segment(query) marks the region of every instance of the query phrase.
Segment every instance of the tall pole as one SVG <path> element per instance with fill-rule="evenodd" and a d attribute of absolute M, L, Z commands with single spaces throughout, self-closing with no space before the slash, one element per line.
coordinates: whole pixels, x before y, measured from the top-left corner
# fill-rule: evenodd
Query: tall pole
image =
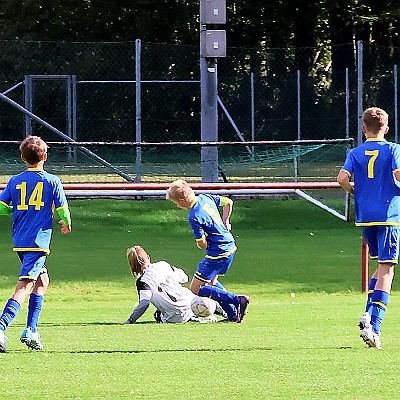
<path fill-rule="evenodd" d="M 202 57 L 200 61 L 201 83 L 201 141 L 206 142 L 218 142 L 218 126 L 217 93 L 217 64 L 215 59 L 207 59 Z M 201 166 L 202 182 L 218 182 L 218 146 L 202 146 L 201 151 Z"/>
<path fill-rule="evenodd" d="M 136 115 L 135 119 L 136 129 L 135 139 L 137 143 L 141 143 L 142 139 L 141 108 L 141 49 L 141 40 L 136 38 L 135 43 L 135 86 L 135 97 L 136 95 L 135 102 Z M 142 174 L 142 149 L 139 144 L 136 148 L 136 173 L 135 182 L 141 182 Z"/>
<path fill-rule="evenodd" d="M 363 140 L 362 124 L 363 104 L 363 43 L 360 39 L 357 43 L 357 85 L 358 89 L 357 98 L 358 130 L 357 141 L 357 145 L 362 144 Z"/>
<path fill-rule="evenodd" d="M 225 0 L 200 0 L 200 67 L 201 89 L 201 142 L 218 142 L 218 92 L 217 57 L 226 57 L 226 32 L 223 30 L 216 30 L 208 29 L 208 25 L 217 25 L 226 23 L 226 4 Z M 218 147 L 214 145 L 203 145 L 201 149 L 201 173 L 203 182 L 217 182 L 219 165 L 218 158 Z"/>

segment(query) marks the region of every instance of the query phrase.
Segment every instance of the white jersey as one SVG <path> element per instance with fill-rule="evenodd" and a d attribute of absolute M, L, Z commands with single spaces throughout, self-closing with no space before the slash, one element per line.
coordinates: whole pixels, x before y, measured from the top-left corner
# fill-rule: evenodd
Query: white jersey
<path fill-rule="evenodd" d="M 139 294 L 139 300 L 148 299 L 161 313 L 162 322 L 178 323 L 187 321 L 194 316 L 191 307 L 192 300 L 195 295 L 188 289 L 180 284 L 188 282 L 188 277 L 184 271 L 171 265 L 163 260 L 155 263 L 150 263 L 146 268 L 143 274 L 139 280 L 145 284 L 142 290 L 138 284 Z"/>

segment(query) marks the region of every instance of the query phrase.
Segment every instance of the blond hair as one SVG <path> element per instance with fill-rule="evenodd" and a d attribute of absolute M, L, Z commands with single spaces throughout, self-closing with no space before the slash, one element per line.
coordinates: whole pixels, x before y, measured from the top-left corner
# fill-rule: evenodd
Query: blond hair
<path fill-rule="evenodd" d="M 388 124 L 388 114 L 383 109 L 376 107 L 371 107 L 366 109 L 363 113 L 363 124 L 366 130 L 367 131 L 373 134 L 376 134 L 386 129 Z"/>
<path fill-rule="evenodd" d="M 40 137 L 36 136 L 27 136 L 22 142 L 19 147 L 21 154 L 23 160 L 30 165 L 34 165 L 43 160 L 44 156 L 47 152 L 48 146 Z"/>
<path fill-rule="evenodd" d="M 150 256 L 146 252 L 140 245 L 135 245 L 127 249 L 126 253 L 129 265 L 133 276 L 138 277 L 142 275 L 144 270 L 148 265 L 150 260 Z"/>
<path fill-rule="evenodd" d="M 166 198 L 168 200 L 174 201 L 181 200 L 192 201 L 195 196 L 195 194 L 193 190 L 186 181 L 182 180 L 175 180 L 174 183 L 173 181 L 167 191 Z"/>

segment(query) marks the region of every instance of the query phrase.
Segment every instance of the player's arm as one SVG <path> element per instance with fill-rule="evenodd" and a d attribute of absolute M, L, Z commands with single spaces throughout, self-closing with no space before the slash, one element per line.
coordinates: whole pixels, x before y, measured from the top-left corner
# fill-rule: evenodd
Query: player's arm
<path fill-rule="evenodd" d="M 145 313 L 148 308 L 150 304 L 150 300 L 146 299 L 140 300 L 138 304 L 126 322 L 128 324 L 133 324 Z"/>
<path fill-rule="evenodd" d="M 400 170 L 395 170 L 394 173 L 395 177 L 397 181 L 400 181 Z"/>
<path fill-rule="evenodd" d="M 230 217 L 232 213 L 233 207 L 233 200 L 229 198 L 222 196 L 220 198 L 220 204 L 223 208 L 222 215 L 222 220 L 224 224 L 228 231 L 230 231 L 231 230 Z"/>
<path fill-rule="evenodd" d="M 133 324 L 145 313 L 149 306 L 152 295 L 151 289 L 150 289 L 149 285 L 145 283 L 139 279 L 136 281 L 136 285 L 139 297 L 139 302 L 128 319 L 125 322 L 125 324 Z"/>
<path fill-rule="evenodd" d="M 189 218 L 189 222 L 193 231 L 196 242 L 197 247 L 201 249 L 206 249 L 207 247 L 206 233 L 205 233 L 203 228 L 199 222 L 194 218 Z"/>
<path fill-rule="evenodd" d="M 12 207 L 5 203 L 1 201 L 0 202 L 0 215 L 4 215 L 3 216 L 7 215 L 11 215 L 12 213 Z"/>
<path fill-rule="evenodd" d="M 60 231 L 64 234 L 70 233 L 72 229 L 71 224 L 71 217 L 70 212 L 68 206 L 63 206 L 56 209 L 56 210 L 60 218 L 60 223 L 62 227 Z"/>
<path fill-rule="evenodd" d="M 203 238 L 197 239 L 196 240 L 196 244 L 198 248 L 202 249 L 206 249 L 207 247 L 207 242 L 205 236 L 201 237 Z"/>
<path fill-rule="evenodd" d="M 352 194 L 354 194 L 354 188 L 352 184 L 350 182 L 350 173 L 346 170 L 342 170 L 344 169 L 340 170 L 337 177 L 337 181 L 342 188 L 348 192 Z"/>

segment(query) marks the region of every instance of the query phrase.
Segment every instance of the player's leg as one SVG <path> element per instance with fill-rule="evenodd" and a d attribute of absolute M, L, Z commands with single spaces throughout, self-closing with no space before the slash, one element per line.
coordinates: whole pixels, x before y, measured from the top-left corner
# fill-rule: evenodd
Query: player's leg
<path fill-rule="evenodd" d="M 43 305 L 44 295 L 47 290 L 50 281 L 48 273 L 46 268 L 44 268 L 42 273 L 40 274 L 38 278 L 31 294 L 30 293 L 28 308 L 27 324 L 27 328 L 30 328 L 32 332 L 36 332 L 39 318 Z"/>
<path fill-rule="evenodd" d="M 228 257 L 224 257 L 217 259 L 204 258 L 200 263 L 194 275 L 191 285 L 191 290 L 196 294 L 203 297 L 208 297 L 218 302 L 227 314 L 229 321 L 233 321 L 242 322 L 243 318 L 246 313 L 248 304 L 250 299 L 246 296 L 238 295 L 220 288 L 220 287 L 211 285 L 212 282 L 216 282 L 215 277 L 225 274 L 229 269 L 232 263 L 234 257 L 234 253 Z"/>
<path fill-rule="evenodd" d="M 44 296 L 49 284 L 49 278 L 45 264 L 46 256 L 44 252 L 26 252 L 23 257 L 23 264 L 26 265 L 26 269 L 29 269 L 27 275 L 35 278 L 34 286 L 29 298 L 27 322 L 27 326 L 22 333 L 20 339 L 22 343 L 26 344 L 28 348 L 39 350 L 43 349 L 43 346 L 40 340 L 40 336 L 37 330 L 38 321 L 43 304 Z"/>
<path fill-rule="evenodd" d="M 237 309 L 233 304 L 229 304 L 229 303 L 221 305 L 220 303 L 215 303 L 217 304 L 217 308 L 215 313 L 224 317 L 224 318 L 228 318 L 228 313 L 226 313 L 225 308 L 228 307 L 231 309 L 233 314 L 237 316 Z M 215 279 L 211 282 L 211 286 L 214 286 L 222 290 L 226 290 L 225 288 L 219 280 L 219 275 L 214 278 Z"/>
<path fill-rule="evenodd" d="M 359 327 L 361 331 L 363 329 L 370 324 L 371 317 L 370 316 L 372 305 L 372 297 L 375 287 L 377 280 L 377 268 L 369 281 L 368 289 L 367 298 L 364 312 L 359 321 Z M 378 230 L 376 226 L 369 227 L 363 227 L 362 229 L 364 237 L 368 245 L 369 249 L 369 255 L 371 259 L 376 260 L 378 259 Z"/>
<path fill-rule="evenodd" d="M 379 334 L 382 321 L 384 318 L 389 301 L 392 283 L 394 275 L 394 264 L 379 264 L 377 278 L 377 282 L 372 296 L 371 319 L 371 324 L 374 332 Z"/>
<path fill-rule="evenodd" d="M 19 280 L 16 286 L 14 294 L 7 302 L 0 317 L 0 352 L 7 352 L 5 345 L 6 339 L 4 332 L 12 321 L 13 321 L 19 312 L 23 303 L 31 290 L 34 282 L 27 280 Z"/>
<path fill-rule="evenodd" d="M 394 268 L 399 256 L 399 228 L 391 226 L 385 227 L 379 227 L 378 241 L 379 245 L 378 263 L 378 267 L 376 276 L 377 280 L 372 296 L 372 304 L 370 313 L 371 317 L 370 327 L 364 328 L 360 334 L 363 339 L 370 347 L 380 347 L 380 333 L 381 325 L 386 313 L 389 302 L 392 283 L 394 275 Z"/>

